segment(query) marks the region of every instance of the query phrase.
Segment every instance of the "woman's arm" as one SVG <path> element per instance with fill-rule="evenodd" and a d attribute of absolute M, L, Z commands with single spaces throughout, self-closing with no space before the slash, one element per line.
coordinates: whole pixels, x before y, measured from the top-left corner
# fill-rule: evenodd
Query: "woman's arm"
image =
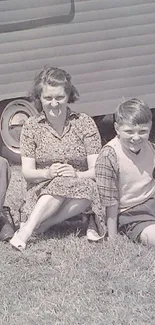
<path fill-rule="evenodd" d="M 88 178 L 95 179 L 95 163 L 98 155 L 96 154 L 92 155 L 89 155 L 87 158 L 88 166 L 88 170 L 84 171 L 76 171 L 72 166 L 72 165 L 64 163 L 65 164 L 59 164 L 58 168 L 57 169 L 57 176 L 71 177 L 84 178 Z"/>
<path fill-rule="evenodd" d="M 56 177 L 58 176 L 58 171 L 60 167 L 63 164 L 57 163 L 52 164 L 49 168 L 41 169 L 36 169 L 36 163 L 34 158 L 24 157 L 22 157 L 22 172 L 27 182 L 36 183 L 47 180 L 51 180 Z"/>
<path fill-rule="evenodd" d="M 35 152 L 36 148 L 35 137 L 35 131 L 37 126 L 36 117 L 33 116 L 28 119 L 23 126 L 20 138 L 20 146 L 22 165 L 22 171 L 23 175 L 27 182 L 38 183 L 45 180 L 49 179 L 49 170 L 43 169 L 37 170 L 36 167 Z"/>
<path fill-rule="evenodd" d="M 42 181 L 44 181 L 50 179 L 50 176 L 49 169 L 36 169 L 36 163 L 34 158 L 24 157 L 22 157 L 22 172 L 27 182 L 38 183 Z"/>
<path fill-rule="evenodd" d="M 77 171 L 77 173 L 76 173 L 78 178 L 88 178 L 95 179 L 95 164 L 99 153 L 101 149 L 101 139 L 99 131 L 93 119 L 89 116 L 87 114 L 81 113 L 80 118 L 80 129 L 81 133 L 83 136 L 83 141 L 86 153 L 87 153 L 87 158 L 88 170 L 84 171 Z"/>
<path fill-rule="evenodd" d="M 95 179 L 95 166 L 96 160 L 98 156 L 98 154 L 92 154 L 94 155 L 89 155 L 87 156 L 88 170 L 84 171 L 77 171 L 76 173 L 78 178 L 88 178 Z"/>

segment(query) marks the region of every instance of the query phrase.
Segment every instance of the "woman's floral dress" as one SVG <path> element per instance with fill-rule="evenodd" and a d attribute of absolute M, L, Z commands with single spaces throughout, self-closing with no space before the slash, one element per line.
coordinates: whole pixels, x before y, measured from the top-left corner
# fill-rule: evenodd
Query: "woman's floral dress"
<path fill-rule="evenodd" d="M 99 133 L 95 123 L 92 118 L 84 113 L 78 113 L 72 112 L 68 107 L 66 122 L 62 135 L 58 135 L 57 133 L 48 122 L 44 114 L 44 113 L 29 118 L 24 125 L 22 130 L 20 142 L 21 156 L 26 157 L 35 158 L 36 164 L 36 168 L 40 169 L 49 167 L 54 163 L 65 163 L 70 164 L 78 171 L 85 171 L 88 169 L 87 160 L 88 155 L 98 154 L 101 148 L 101 141 Z M 54 196 L 58 195 L 66 198 L 75 199 L 82 199 L 84 198 L 90 200 L 91 208 L 95 215 L 95 221 L 97 225 L 99 234 L 102 234 L 102 219 L 103 219 L 98 190 L 94 180 L 87 178 L 76 178 L 70 177 L 58 176 L 51 180 L 43 181 L 37 184 L 27 183 L 27 194 L 24 210 L 28 216 L 31 213 L 40 195 L 47 194 Z"/>

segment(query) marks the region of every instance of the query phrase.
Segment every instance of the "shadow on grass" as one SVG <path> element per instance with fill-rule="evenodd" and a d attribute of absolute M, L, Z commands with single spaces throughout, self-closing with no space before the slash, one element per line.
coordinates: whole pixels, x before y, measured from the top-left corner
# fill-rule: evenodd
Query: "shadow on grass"
<path fill-rule="evenodd" d="M 48 230 L 45 234 L 34 234 L 30 240 L 31 243 L 36 243 L 43 239 L 45 240 L 52 239 L 56 239 L 60 240 L 65 237 L 74 236 L 79 237 L 77 238 L 85 237 L 88 223 L 87 222 L 83 222 L 79 220 L 77 221 L 66 221 L 58 225 L 54 226 Z"/>

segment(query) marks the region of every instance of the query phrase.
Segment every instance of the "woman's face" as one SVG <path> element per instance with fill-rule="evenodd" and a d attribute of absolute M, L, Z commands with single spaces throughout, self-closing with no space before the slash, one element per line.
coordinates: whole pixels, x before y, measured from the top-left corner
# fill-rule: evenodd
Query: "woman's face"
<path fill-rule="evenodd" d="M 43 86 L 43 87 L 40 99 L 42 104 L 43 110 L 48 118 L 53 117 L 57 117 L 65 113 L 66 113 L 67 104 L 68 100 L 68 95 L 67 95 L 63 86 L 58 86 L 54 87 L 50 85 L 47 84 Z"/>

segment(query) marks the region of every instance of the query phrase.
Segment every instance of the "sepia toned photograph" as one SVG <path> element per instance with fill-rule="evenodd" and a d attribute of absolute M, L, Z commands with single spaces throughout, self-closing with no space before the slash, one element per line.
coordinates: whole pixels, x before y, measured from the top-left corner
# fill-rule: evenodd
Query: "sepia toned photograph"
<path fill-rule="evenodd" d="M 155 75 L 155 2 L 150 0 L 0 0 L 0 258 L 0 325 L 155 325 L 154 297 L 155 293 Z"/>

